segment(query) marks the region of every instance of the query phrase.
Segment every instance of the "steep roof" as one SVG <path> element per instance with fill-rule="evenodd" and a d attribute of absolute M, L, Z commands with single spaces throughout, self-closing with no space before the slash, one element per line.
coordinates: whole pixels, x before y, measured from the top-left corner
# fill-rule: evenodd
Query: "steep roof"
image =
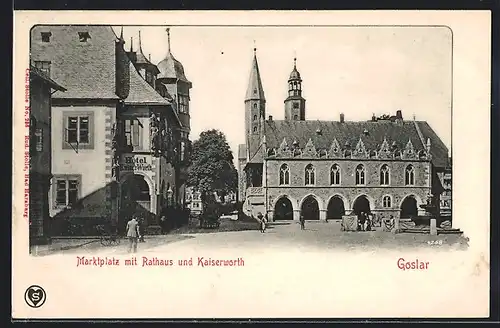
<path fill-rule="evenodd" d="M 84 25 L 36 25 L 31 31 L 31 61 L 51 61 L 50 77 L 68 89 L 65 93 L 54 93 L 53 98 L 114 99 L 118 99 L 115 87 L 115 41 L 117 37 L 110 26 Z M 88 31 L 90 38 L 85 42 L 80 42 L 79 33 Z M 43 42 L 41 32 L 51 32 L 50 42 Z"/>
<path fill-rule="evenodd" d="M 160 72 L 156 65 L 153 64 L 144 54 L 142 48 L 141 33 L 139 30 L 139 48 L 137 52 L 135 54 L 135 62 L 134 62 L 136 65 L 148 67 L 154 71 L 154 74 L 159 74 Z"/>
<path fill-rule="evenodd" d="M 67 90 L 49 77 L 42 71 L 35 67 L 31 65 L 30 66 L 30 78 L 37 78 L 44 81 L 46 83 L 53 89 L 59 91 L 65 91 Z"/>
<path fill-rule="evenodd" d="M 182 64 L 172 55 L 170 51 L 169 51 L 166 57 L 162 61 L 158 63 L 157 67 L 160 72 L 157 77 L 159 79 L 165 78 L 169 78 L 178 79 L 187 83 L 191 83 L 190 82 L 185 75 L 184 68 Z"/>
<path fill-rule="evenodd" d="M 167 43 L 168 48 L 166 57 L 158 63 L 157 67 L 160 72 L 157 77 L 157 79 L 177 79 L 186 83 L 191 84 L 185 75 L 184 68 L 180 61 L 177 60 L 173 55 L 171 51 L 170 40 L 170 32 L 167 28 L 168 38 L 168 45 Z"/>
<path fill-rule="evenodd" d="M 385 138 L 390 145 L 395 144 L 399 149 L 403 149 L 410 139 L 416 151 L 424 149 L 427 138 L 431 139 L 431 151 L 434 165 L 445 167 L 448 161 L 448 149 L 432 129 L 427 122 L 417 121 L 406 121 L 398 122 L 385 121 L 347 122 L 310 120 L 302 121 L 280 120 L 266 121 L 265 132 L 267 148 L 278 148 L 285 139 L 289 146 L 296 141 L 300 148 L 304 147 L 310 138 L 316 148 L 328 150 L 335 138 L 342 149 L 348 144 L 353 150 L 361 138 L 367 150 L 379 150 Z M 421 129 L 424 141 L 419 135 L 417 125 Z"/>
<path fill-rule="evenodd" d="M 254 54 L 251 71 L 247 88 L 245 100 L 265 100 L 264 90 L 262 84 L 257 58 L 254 51 Z"/>
<path fill-rule="evenodd" d="M 440 167 L 447 167 L 451 166 L 451 161 L 449 157 L 449 151 L 447 147 L 432 128 L 426 121 L 415 121 L 418 127 L 423 135 L 425 140 L 428 138 L 431 140 L 431 152 L 433 156 L 433 162 L 435 166 Z"/>
<path fill-rule="evenodd" d="M 155 90 L 140 76 L 132 62 L 129 62 L 130 78 L 130 89 L 128 97 L 125 100 L 125 104 L 150 105 L 171 105 L 171 102 L 164 98 Z"/>

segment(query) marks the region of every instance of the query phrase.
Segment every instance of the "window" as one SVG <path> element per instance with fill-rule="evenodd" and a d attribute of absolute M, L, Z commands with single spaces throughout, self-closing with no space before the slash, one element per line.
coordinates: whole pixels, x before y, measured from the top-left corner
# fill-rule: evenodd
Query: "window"
<path fill-rule="evenodd" d="M 88 32 L 78 32 L 79 40 L 81 42 L 87 42 L 87 40 L 91 38 Z"/>
<path fill-rule="evenodd" d="M 385 164 L 381 167 L 380 174 L 380 184 L 385 186 L 389 184 L 390 179 L 389 181 L 390 176 L 389 167 Z"/>
<path fill-rule="evenodd" d="M 50 38 L 52 35 L 52 33 L 50 32 L 41 32 L 42 43 L 43 42 L 50 42 Z"/>
<path fill-rule="evenodd" d="M 298 102 L 294 102 L 293 104 L 293 108 L 296 109 L 300 108 L 299 107 L 299 103 Z"/>
<path fill-rule="evenodd" d="M 179 95 L 178 99 L 179 111 L 180 113 L 184 113 L 186 114 L 189 112 L 188 107 L 189 100 L 187 96 Z"/>
<path fill-rule="evenodd" d="M 294 115 L 294 120 L 298 120 L 298 115 Z"/>
<path fill-rule="evenodd" d="M 280 167 L 280 180 L 279 184 L 282 185 L 289 185 L 290 183 L 290 171 L 288 165 L 284 164 Z"/>
<path fill-rule="evenodd" d="M 405 173 L 405 185 L 414 185 L 415 183 L 415 170 L 413 166 L 412 165 L 408 165 L 406 168 Z"/>
<path fill-rule="evenodd" d="M 392 201 L 390 196 L 387 195 L 383 197 L 383 202 L 382 200 L 383 206 L 384 208 L 388 208 L 392 207 Z"/>
<path fill-rule="evenodd" d="M 333 185 L 340 185 L 340 167 L 336 164 L 335 164 L 331 167 L 330 178 L 330 184 Z"/>
<path fill-rule="evenodd" d="M 141 140 L 142 128 L 139 121 L 136 119 L 128 119 L 126 120 L 125 121 L 125 132 L 124 130 L 127 145 L 136 148 L 141 148 Z"/>
<path fill-rule="evenodd" d="M 254 110 L 255 109 L 257 109 L 257 105 L 255 102 L 253 105 Z"/>
<path fill-rule="evenodd" d="M 35 150 L 38 152 L 42 152 L 43 150 L 43 131 L 41 128 L 37 128 L 36 127 L 34 137 L 35 135 Z"/>
<path fill-rule="evenodd" d="M 363 165 L 361 164 L 356 167 L 355 177 L 356 181 L 356 185 L 364 185 L 365 183 L 365 169 Z"/>
<path fill-rule="evenodd" d="M 313 164 L 310 164 L 306 166 L 305 171 L 305 184 L 308 185 L 314 185 L 315 183 L 315 171 L 313 166 L 311 165 Z"/>
<path fill-rule="evenodd" d="M 89 143 L 89 116 L 72 116 L 68 117 L 67 124 L 67 141 L 70 143 Z"/>
<path fill-rule="evenodd" d="M 146 82 L 150 84 L 151 86 L 153 83 L 153 75 L 150 71 L 146 71 Z"/>
<path fill-rule="evenodd" d="M 253 127 L 253 132 L 257 132 L 257 127 Z"/>
<path fill-rule="evenodd" d="M 181 141 L 180 146 L 180 160 L 183 161 L 185 160 L 185 142 L 183 141 Z"/>
<path fill-rule="evenodd" d="M 70 205 L 75 204 L 78 199 L 79 189 L 79 178 L 75 177 L 65 177 L 59 176 L 61 177 L 56 177 L 55 182 L 55 206 L 66 206 Z"/>
<path fill-rule="evenodd" d="M 93 112 L 75 112 L 69 111 L 63 113 L 64 125 L 64 132 L 63 149 L 69 149 L 77 147 L 80 149 L 93 149 Z"/>
<path fill-rule="evenodd" d="M 254 121 L 258 120 L 257 119 L 257 115 L 254 115 L 253 118 Z"/>
<path fill-rule="evenodd" d="M 51 62 L 49 61 L 35 61 L 34 64 L 35 67 L 46 74 L 46 75 L 50 77 L 50 70 Z"/>

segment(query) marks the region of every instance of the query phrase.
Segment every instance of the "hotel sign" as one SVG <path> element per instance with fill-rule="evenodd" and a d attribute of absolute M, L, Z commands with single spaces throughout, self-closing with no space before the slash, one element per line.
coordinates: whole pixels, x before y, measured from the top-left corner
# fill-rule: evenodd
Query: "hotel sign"
<path fill-rule="evenodd" d="M 151 156 L 137 155 L 125 155 L 122 159 L 120 167 L 122 171 L 153 171 L 152 166 L 151 160 Z"/>

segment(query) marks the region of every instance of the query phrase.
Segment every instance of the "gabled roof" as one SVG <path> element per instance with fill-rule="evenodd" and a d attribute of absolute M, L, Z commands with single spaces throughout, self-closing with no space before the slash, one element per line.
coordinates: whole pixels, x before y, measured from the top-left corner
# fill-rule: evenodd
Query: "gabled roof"
<path fill-rule="evenodd" d="M 426 121 L 415 121 L 423 135 L 425 140 L 428 138 L 431 140 L 431 152 L 433 156 L 433 160 L 432 161 L 435 166 L 440 167 L 451 167 L 451 161 L 449 157 L 449 151 L 447 147 L 432 128 Z"/>
<path fill-rule="evenodd" d="M 53 98 L 113 99 L 117 99 L 115 84 L 115 41 L 117 37 L 110 26 L 84 25 L 35 25 L 31 31 L 31 62 L 40 61 L 51 61 L 50 77 L 66 87 L 67 92 L 54 94 Z M 80 42 L 79 32 L 89 32 L 90 38 L 85 42 Z M 41 32 L 51 32 L 50 42 L 42 42 Z"/>
<path fill-rule="evenodd" d="M 400 149 L 404 149 L 406 144 L 410 140 L 416 151 L 425 150 L 427 137 L 431 140 L 431 150 L 433 165 L 441 167 L 445 167 L 448 161 L 448 149 L 426 121 L 403 121 L 399 122 L 383 121 L 338 122 L 334 121 L 311 121 L 274 120 L 266 121 L 265 132 L 267 148 L 279 148 L 284 139 L 290 145 L 297 141 L 299 148 L 304 148 L 310 138 L 316 149 L 328 150 L 336 138 L 341 148 L 345 148 L 347 143 L 353 150 L 361 138 L 367 150 L 379 150 L 384 140 L 388 141 L 390 145 L 394 144 Z M 424 141 L 419 135 L 417 125 L 422 133 Z"/>
<path fill-rule="evenodd" d="M 30 78 L 37 78 L 44 81 L 46 83 L 53 89 L 59 91 L 65 91 L 67 90 L 49 77 L 42 71 L 35 67 L 31 65 L 30 66 Z"/>
<path fill-rule="evenodd" d="M 140 76 L 132 62 L 129 62 L 130 78 L 130 89 L 128 97 L 125 100 L 125 104 L 138 105 L 171 105 L 171 102 L 164 98 L 155 90 Z"/>

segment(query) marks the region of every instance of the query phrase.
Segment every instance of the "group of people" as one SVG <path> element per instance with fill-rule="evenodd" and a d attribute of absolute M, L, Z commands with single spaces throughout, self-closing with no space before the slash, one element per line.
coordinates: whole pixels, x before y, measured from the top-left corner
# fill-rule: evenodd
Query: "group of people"
<path fill-rule="evenodd" d="M 374 215 L 363 212 L 360 212 L 358 215 L 358 222 L 357 231 L 370 231 L 372 230 L 373 216 Z"/>
<path fill-rule="evenodd" d="M 259 212 L 257 216 L 258 219 L 260 223 L 260 232 L 263 233 L 265 232 L 266 228 L 267 219 L 267 215 L 265 216 L 264 216 Z M 302 214 L 300 217 L 300 222 L 301 230 L 305 230 L 305 218 Z"/>

